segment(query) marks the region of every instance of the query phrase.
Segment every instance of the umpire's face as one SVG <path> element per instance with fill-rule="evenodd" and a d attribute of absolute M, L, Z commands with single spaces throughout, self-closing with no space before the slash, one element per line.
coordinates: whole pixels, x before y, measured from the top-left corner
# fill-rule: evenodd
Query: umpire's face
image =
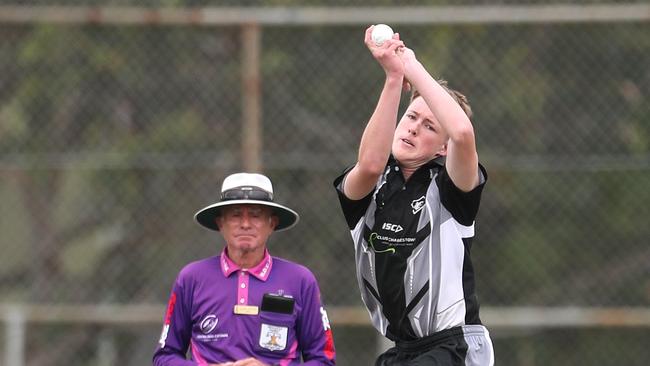
<path fill-rule="evenodd" d="M 268 207 L 262 205 L 244 204 L 224 207 L 216 220 L 220 231 L 226 242 L 229 253 L 242 255 L 256 252 L 263 253 L 268 238 L 274 230 L 279 220 L 277 216 L 273 215 L 272 210 Z"/>

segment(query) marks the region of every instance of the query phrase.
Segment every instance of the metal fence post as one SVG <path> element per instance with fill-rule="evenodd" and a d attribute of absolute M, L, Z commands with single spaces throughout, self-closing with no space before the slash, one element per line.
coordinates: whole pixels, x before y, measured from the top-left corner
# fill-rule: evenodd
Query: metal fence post
<path fill-rule="evenodd" d="M 110 329 L 105 329 L 99 332 L 99 336 L 97 342 L 97 366 L 111 366 L 116 364 L 117 358 L 117 349 L 115 343 L 115 337 L 114 332 Z"/>
<path fill-rule="evenodd" d="M 242 25 L 242 127 L 242 143 L 241 150 L 244 169 L 249 172 L 261 172 L 262 166 L 261 158 L 262 144 L 261 107 L 261 97 L 260 50 L 261 46 L 260 42 L 261 34 L 260 25 L 256 23 Z"/>
<path fill-rule="evenodd" d="M 25 358 L 24 354 L 25 348 L 25 315 L 23 310 L 18 306 L 12 306 L 8 308 L 6 315 L 5 355 L 5 365 L 10 366 L 25 366 Z"/>

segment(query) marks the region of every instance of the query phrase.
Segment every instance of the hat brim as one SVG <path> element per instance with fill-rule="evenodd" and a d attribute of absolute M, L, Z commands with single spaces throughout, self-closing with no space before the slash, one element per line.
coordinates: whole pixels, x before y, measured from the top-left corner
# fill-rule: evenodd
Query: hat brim
<path fill-rule="evenodd" d="M 243 204 L 252 205 L 261 205 L 269 207 L 273 210 L 273 214 L 277 216 L 279 219 L 278 225 L 275 227 L 275 231 L 281 231 L 286 230 L 296 225 L 299 220 L 299 216 L 297 212 L 287 207 L 273 202 L 246 199 L 244 200 L 232 200 L 219 202 L 208 206 L 198 211 L 194 216 L 195 220 L 201 225 L 211 230 L 220 231 L 216 223 L 216 217 L 218 217 L 222 208 L 226 206 Z"/>

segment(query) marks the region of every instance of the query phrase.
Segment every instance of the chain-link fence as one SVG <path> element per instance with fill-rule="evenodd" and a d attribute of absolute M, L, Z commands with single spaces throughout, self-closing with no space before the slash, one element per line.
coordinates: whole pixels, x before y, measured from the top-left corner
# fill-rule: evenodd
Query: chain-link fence
<path fill-rule="evenodd" d="M 116 25 L 97 23 L 6 22 L 0 26 L 0 292 L 3 303 L 50 305 L 163 304 L 179 269 L 188 262 L 217 253 L 223 245 L 219 236 L 196 225 L 191 217 L 200 208 L 217 200 L 223 176 L 247 168 L 242 156 L 242 143 L 248 131 L 241 126 L 250 80 L 261 88 L 261 143 L 259 163 L 273 181 L 277 199 L 302 214 L 298 227 L 271 237 L 271 254 L 305 264 L 317 275 L 327 307 L 360 306 L 351 243 L 331 181 L 356 159 L 358 141 L 383 84 L 383 72 L 362 44 L 365 24 L 261 25 L 259 76 L 243 82 L 245 47 L 240 25 Z M 473 255 L 479 296 L 483 307 L 648 307 L 650 300 L 650 227 L 650 21 L 425 24 L 409 25 L 407 21 L 393 26 L 431 72 L 467 94 L 472 104 L 480 158 L 490 177 L 479 214 Z M 645 365 L 650 358 L 647 322 L 636 327 L 491 328 L 498 365 Z M 46 321 L 25 328 L 24 365 L 148 365 L 158 338 L 160 324 L 143 323 L 121 324 Z M 368 325 L 348 325 L 332 320 L 340 365 L 370 365 L 375 358 L 377 337 Z M 0 342 L 8 345 L 15 332 L 0 333 Z M 92 5 L 123 5 L 129 2 L 95 1 Z M 469 6 L 491 2 L 465 1 Z M 58 2 L 77 6 L 83 1 Z M 190 6 L 210 4 L 187 1 Z"/>

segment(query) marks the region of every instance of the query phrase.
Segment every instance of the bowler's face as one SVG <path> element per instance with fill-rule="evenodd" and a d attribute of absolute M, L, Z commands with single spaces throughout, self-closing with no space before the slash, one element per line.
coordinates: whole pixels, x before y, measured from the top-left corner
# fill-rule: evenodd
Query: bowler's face
<path fill-rule="evenodd" d="M 401 119 L 396 129 L 392 146 L 392 153 L 402 166 L 409 167 L 418 167 L 423 165 L 438 155 L 446 155 L 446 143 L 449 138 L 421 96 L 414 99 Z"/>
<path fill-rule="evenodd" d="M 266 242 L 278 223 L 278 217 L 273 215 L 271 209 L 262 205 L 255 205 L 244 204 L 238 205 L 227 206 L 222 209 L 221 214 L 216 220 L 218 227 L 226 242 L 229 253 L 235 253 L 244 254 L 250 252 L 263 251 L 266 245 Z"/>

